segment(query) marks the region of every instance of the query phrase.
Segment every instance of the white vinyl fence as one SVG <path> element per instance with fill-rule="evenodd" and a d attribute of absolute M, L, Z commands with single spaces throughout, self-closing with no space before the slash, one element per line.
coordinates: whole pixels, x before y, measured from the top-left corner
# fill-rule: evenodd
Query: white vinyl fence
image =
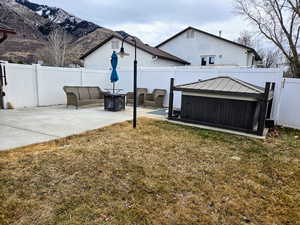
<path fill-rule="evenodd" d="M 278 119 L 278 114 L 279 110 L 278 105 L 280 94 L 280 88 L 283 74 L 281 70 L 276 69 L 242 68 L 219 68 L 215 69 L 211 68 L 207 68 L 179 67 L 174 68 L 143 68 L 139 69 L 138 74 L 138 87 L 142 87 L 147 88 L 149 92 L 156 88 L 165 89 L 169 91 L 170 83 L 170 78 L 175 78 L 175 85 L 188 83 L 211 78 L 218 76 L 229 76 L 234 77 L 253 84 L 264 87 L 266 82 L 275 82 L 276 86 L 274 102 L 274 106 L 272 112 L 272 118 L 277 121 Z M 133 75 L 131 70 L 119 70 L 119 74 L 121 74 L 122 81 L 118 84 L 120 88 L 126 91 L 132 90 L 132 79 Z M 174 99 L 174 106 L 179 108 L 181 101 L 181 96 L 179 92 L 175 92 Z M 164 105 L 167 106 L 168 104 L 168 95 L 165 99 Z"/>
<path fill-rule="evenodd" d="M 8 86 L 3 89 L 6 93 L 5 102 L 9 102 L 16 108 L 40 106 L 45 106 L 61 104 L 66 104 L 66 99 L 65 94 L 63 91 L 63 86 L 99 86 L 103 88 L 110 88 L 109 75 L 109 71 L 103 71 L 87 70 L 83 68 L 70 68 L 48 67 L 37 65 L 28 65 L 8 64 L 7 62 L 6 66 Z"/>
<path fill-rule="evenodd" d="M 161 88 L 169 91 L 170 78 L 175 78 L 175 84 L 183 84 L 193 82 L 218 76 L 231 76 L 260 86 L 264 86 L 266 82 L 276 82 L 275 96 L 272 113 L 272 117 L 277 124 L 300 129 L 300 117 L 297 113 L 300 109 L 298 94 L 300 86 L 300 80 L 294 79 L 282 79 L 283 72 L 279 69 L 243 68 L 234 67 L 230 68 L 173 67 L 144 68 L 143 67 L 138 69 L 138 87 L 147 88 L 149 92 L 156 88 Z M 65 104 L 66 98 L 62 88 L 66 85 L 91 86 L 98 86 L 105 90 L 113 87 L 110 81 L 110 70 L 88 70 L 84 68 L 66 68 L 46 67 L 38 65 L 19 65 L 6 63 L 8 84 L 5 88 L 6 95 L 5 102 L 9 102 L 16 108 L 39 106 L 44 106 L 60 104 Z M 124 93 L 133 89 L 133 73 L 132 69 L 118 69 L 120 80 L 116 83 L 116 88 L 122 88 Z M 180 106 L 181 98 L 180 93 L 175 93 L 174 106 Z M 165 99 L 164 105 L 168 106 L 168 95 Z"/>
<path fill-rule="evenodd" d="M 300 129 L 300 79 L 290 78 L 284 78 L 282 82 L 281 91 L 280 101 L 279 106 L 279 119 L 278 124 L 289 127 L 293 128 Z"/>

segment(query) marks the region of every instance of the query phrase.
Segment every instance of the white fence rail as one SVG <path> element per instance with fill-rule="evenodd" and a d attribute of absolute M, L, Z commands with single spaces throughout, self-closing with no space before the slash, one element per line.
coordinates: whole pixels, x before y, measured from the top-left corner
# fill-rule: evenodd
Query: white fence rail
<path fill-rule="evenodd" d="M 300 111 L 300 102 L 297 95 L 300 89 L 300 80 L 294 79 L 284 79 L 284 88 L 282 88 L 283 74 L 282 70 L 276 69 L 246 68 L 216 68 L 182 67 L 160 67 L 156 68 L 138 68 L 138 87 L 148 88 L 149 93 L 156 88 L 160 88 L 169 90 L 170 78 L 175 78 L 175 84 L 182 84 L 210 78 L 218 76 L 231 76 L 260 86 L 264 86 L 266 82 L 275 82 L 276 86 L 275 95 L 272 113 L 272 117 L 277 124 L 300 129 L 300 116 L 296 113 Z M 110 77 L 110 70 L 89 70 L 82 68 L 65 68 L 45 67 L 38 65 L 26 65 L 10 64 L 6 64 L 7 71 L 8 85 L 5 89 L 6 94 L 5 102 L 9 102 L 16 108 L 39 106 L 45 106 L 59 104 L 65 104 L 66 98 L 62 88 L 66 85 L 91 86 L 99 86 L 103 89 L 111 88 Z M 133 86 L 132 84 L 133 72 L 131 69 L 120 69 L 118 72 L 120 76 L 120 80 L 117 84 L 117 88 L 122 88 L 124 92 L 131 91 Z M 180 94 L 175 92 L 174 105 L 179 106 L 181 101 Z M 165 100 L 164 105 L 167 106 L 168 102 L 168 96 Z"/>

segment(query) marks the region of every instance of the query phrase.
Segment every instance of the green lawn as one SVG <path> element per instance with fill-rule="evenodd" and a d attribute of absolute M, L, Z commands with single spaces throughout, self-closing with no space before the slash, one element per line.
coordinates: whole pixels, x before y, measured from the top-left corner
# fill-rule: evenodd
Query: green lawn
<path fill-rule="evenodd" d="M 138 121 L 138 128 L 133 130 L 129 121 L 68 138 L 0 153 L 0 224 L 33 225 L 68 224 L 73 225 L 126 224 L 166 224 L 183 225 L 202 224 L 209 225 L 262 224 L 266 225 L 285 224 L 295 225 L 300 223 L 300 131 L 279 128 L 279 136 L 274 135 L 264 140 L 260 140 L 177 125 L 166 122 L 143 118 Z"/>

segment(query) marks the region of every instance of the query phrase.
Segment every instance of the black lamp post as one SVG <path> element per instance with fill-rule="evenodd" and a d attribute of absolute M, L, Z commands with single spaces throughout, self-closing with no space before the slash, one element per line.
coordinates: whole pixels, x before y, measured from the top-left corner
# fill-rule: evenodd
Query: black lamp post
<path fill-rule="evenodd" d="M 133 108 L 133 128 L 136 128 L 137 106 L 137 61 L 136 57 L 137 53 L 136 39 L 137 38 L 133 37 L 132 38 L 134 42 L 135 53 L 134 60 L 134 73 L 133 86 L 134 90 L 133 93 L 134 97 Z M 131 36 L 127 35 L 129 36 L 125 36 L 122 40 L 122 43 L 120 51 L 118 54 L 122 57 L 130 55 L 127 53 L 125 53 L 124 48 L 124 43 L 125 39 L 126 39 Z"/>

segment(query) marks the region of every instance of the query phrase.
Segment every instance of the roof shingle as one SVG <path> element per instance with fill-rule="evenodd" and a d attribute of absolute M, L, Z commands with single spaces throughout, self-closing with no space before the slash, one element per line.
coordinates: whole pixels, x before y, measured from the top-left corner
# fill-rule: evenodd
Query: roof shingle
<path fill-rule="evenodd" d="M 250 52 L 253 52 L 254 55 L 256 60 L 261 60 L 261 58 L 258 54 L 255 49 L 252 48 L 241 44 L 224 38 L 207 32 L 201 30 L 190 26 L 169 38 L 158 45 L 157 44 L 156 48 L 162 47 L 161 46 L 170 41 L 178 36 L 182 34 L 188 30 L 192 29 L 193 30 L 210 36 L 226 42 L 239 46 L 246 49 Z"/>
<path fill-rule="evenodd" d="M 159 58 L 160 58 L 173 61 L 180 63 L 184 65 L 189 65 L 190 63 L 186 61 L 168 53 L 164 51 L 154 47 L 148 45 L 138 40 L 137 39 L 136 45 L 137 43 L 137 48 L 149 53 L 150 54 Z M 92 53 L 109 41 L 114 38 L 116 38 L 122 40 L 122 37 L 117 35 L 111 35 L 111 36 L 89 51 L 80 57 L 80 59 L 84 59 L 85 58 Z M 130 39 L 126 39 L 125 42 L 129 44 L 134 46 L 134 41 Z"/>

